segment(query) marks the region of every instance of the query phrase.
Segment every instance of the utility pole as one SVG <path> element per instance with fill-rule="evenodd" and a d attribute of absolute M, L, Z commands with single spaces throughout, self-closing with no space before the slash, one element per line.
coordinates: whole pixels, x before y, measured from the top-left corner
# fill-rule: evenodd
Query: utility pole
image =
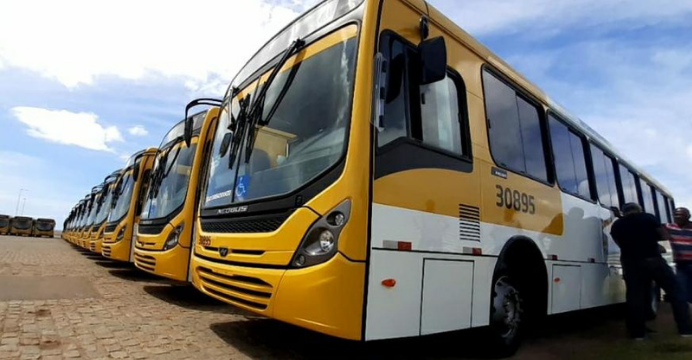
<path fill-rule="evenodd" d="M 19 204 L 22 194 L 22 192 L 27 191 L 28 193 L 28 190 L 23 188 L 19 190 L 19 193 L 17 201 L 16 206 L 15 216 L 17 216 L 19 212 Z"/>
<path fill-rule="evenodd" d="M 24 211 L 26 202 L 26 197 L 24 197 L 23 200 L 23 202 L 21 214 L 22 216 L 24 215 Z"/>

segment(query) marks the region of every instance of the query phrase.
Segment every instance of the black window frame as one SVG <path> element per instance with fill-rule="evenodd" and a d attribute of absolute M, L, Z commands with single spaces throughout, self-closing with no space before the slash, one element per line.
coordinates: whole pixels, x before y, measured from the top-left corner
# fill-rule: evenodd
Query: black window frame
<path fill-rule="evenodd" d="M 642 201 L 641 196 L 641 192 L 639 188 L 638 182 L 639 176 L 637 172 L 633 170 L 630 166 L 619 158 L 615 158 L 617 177 L 616 182 L 618 186 L 618 190 L 621 209 L 628 203 L 625 198 L 624 189 L 622 182 L 622 177 L 621 168 L 625 168 L 629 174 L 633 175 L 637 202 L 641 206 Z"/>
<path fill-rule="evenodd" d="M 664 222 L 663 215 L 660 210 L 661 210 L 661 206 L 666 206 L 666 204 L 661 205 L 660 203 L 659 205 L 659 196 L 662 200 L 663 199 L 664 204 L 666 202 L 665 199 L 665 195 L 661 190 L 654 186 L 651 187 L 654 191 L 654 203 L 656 215 L 655 215 L 662 224 L 664 224 L 668 222 L 668 221 Z"/>
<path fill-rule="evenodd" d="M 592 157 L 590 146 L 591 143 L 585 134 L 564 119 L 566 118 L 559 113 L 549 108 L 546 114 L 546 121 L 548 128 L 548 135 L 550 147 L 550 155 L 553 160 L 551 163 L 555 182 L 563 193 L 571 195 L 594 204 L 598 203 L 598 193 L 596 188 Z M 553 152 L 552 134 L 550 132 L 550 118 L 551 116 L 568 129 L 569 133 L 575 135 L 581 140 L 587 175 L 587 179 L 589 183 L 589 198 L 584 197 L 580 194 L 568 191 L 563 188 L 558 178 L 555 159 L 555 155 Z M 603 155 L 607 155 L 605 151 Z"/>
<path fill-rule="evenodd" d="M 406 80 L 404 84 L 408 85 L 406 97 L 406 105 L 407 134 L 394 139 L 384 145 L 380 145 L 376 134 L 375 139 L 376 143 L 375 150 L 376 156 L 386 153 L 392 148 L 402 143 L 407 143 L 435 153 L 473 164 L 473 146 L 471 136 L 468 106 L 467 87 L 461 74 L 449 65 L 447 67 L 447 76 L 454 82 L 457 92 L 457 101 L 459 112 L 459 128 L 462 154 L 457 153 L 425 142 L 423 135 L 423 121 L 420 101 L 411 101 L 415 98 L 420 99 L 420 86 L 419 79 L 415 79 L 412 75 L 410 69 L 411 64 L 415 65 L 416 58 L 411 59 L 409 55 L 419 53 L 417 47 L 405 38 L 392 30 L 384 30 L 379 35 L 379 45 L 388 44 L 392 40 L 384 41 L 386 37 L 401 42 L 407 50 L 406 54 L 405 71 Z"/>
<path fill-rule="evenodd" d="M 611 210 L 612 207 L 621 208 L 620 202 L 621 202 L 619 193 L 617 169 L 617 158 L 610 153 L 597 143 L 590 139 L 589 144 L 589 157 L 588 161 L 591 163 L 590 168 L 592 179 L 592 194 L 595 194 L 596 199 L 593 201 L 605 209 Z M 598 189 L 595 171 L 593 164 L 593 155 L 591 150 L 591 146 L 595 147 L 600 150 L 603 154 L 605 162 L 609 161 L 613 174 L 613 179 L 615 183 L 615 194 L 612 193 L 609 183 L 608 191 L 612 201 L 612 196 L 615 195 L 618 200 L 617 206 L 612 204 L 608 206 L 601 201 Z M 606 163 L 603 164 L 607 166 Z"/>
<path fill-rule="evenodd" d="M 500 71 L 488 63 L 484 63 L 481 67 L 480 77 L 483 91 L 483 104 L 486 127 L 488 149 L 494 165 L 499 168 L 520 176 L 525 177 L 545 185 L 552 187 L 555 185 L 556 180 L 553 163 L 554 161 L 547 122 L 546 109 L 542 102 L 537 99 L 522 87 L 514 83 Z M 528 173 L 503 165 L 496 160 L 491 144 L 491 126 L 488 114 L 488 104 L 486 96 L 486 86 L 483 75 L 486 71 L 513 90 L 524 100 L 538 109 L 539 122 L 541 129 L 541 135 L 543 142 L 543 152 L 545 160 L 547 180 L 540 179 Z"/>
<path fill-rule="evenodd" d="M 644 188 L 646 187 L 650 196 L 650 200 L 654 211 L 655 212 L 657 206 L 654 199 L 655 195 L 654 191 L 656 188 L 647 180 L 643 177 L 639 176 L 640 195 L 642 203 L 641 205 L 644 211 L 644 212 L 652 214 L 648 210 L 648 206 L 646 202 L 646 198 Z"/>

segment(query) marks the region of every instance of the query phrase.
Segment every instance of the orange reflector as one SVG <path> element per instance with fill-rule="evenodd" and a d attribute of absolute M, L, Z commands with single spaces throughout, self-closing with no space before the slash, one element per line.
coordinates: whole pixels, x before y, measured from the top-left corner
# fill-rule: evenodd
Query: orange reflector
<path fill-rule="evenodd" d="M 478 255 L 476 256 L 482 255 L 482 249 L 480 248 L 472 248 L 472 255 Z"/>
<path fill-rule="evenodd" d="M 551 260 L 556 261 L 558 260 L 558 256 L 556 255 L 548 255 L 548 259 Z"/>
<path fill-rule="evenodd" d="M 383 286 L 391 288 L 395 286 L 396 284 L 396 280 L 394 279 L 386 279 L 381 282 L 381 283 Z"/>
<path fill-rule="evenodd" d="M 409 251 L 412 250 L 412 243 L 410 242 L 403 242 L 399 241 L 397 244 L 398 251 L 399 250 L 405 250 Z"/>
<path fill-rule="evenodd" d="M 555 278 L 554 281 L 556 283 L 558 283 L 562 280 L 559 278 Z"/>

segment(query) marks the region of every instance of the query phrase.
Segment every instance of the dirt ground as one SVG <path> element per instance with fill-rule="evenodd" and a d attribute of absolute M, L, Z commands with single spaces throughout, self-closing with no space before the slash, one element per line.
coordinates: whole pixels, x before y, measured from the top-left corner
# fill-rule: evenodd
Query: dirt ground
<path fill-rule="evenodd" d="M 259 318 L 204 296 L 191 287 L 179 286 L 141 272 L 129 265 L 107 261 L 99 256 L 82 251 L 58 239 L 40 239 L 0 236 L 0 359 L 179 359 L 465 359 L 487 359 L 488 349 L 483 343 L 480 332 L 475 330 L 422 338 L 368 343 L 357 343 L 335 339 L 271 320 Z M 514 359 L 602 359 L 607 360 L 629 359 L 692 359 L 692 339 L 681 339 L 676 336 L 668 305 L 664 305 L 658 319 L 649 326 L 659 331 L 643 342 L 633 342 L 624 337 L 623 313 L 619 307 L 553 317 L 537 332 L 530 335 Z"/>

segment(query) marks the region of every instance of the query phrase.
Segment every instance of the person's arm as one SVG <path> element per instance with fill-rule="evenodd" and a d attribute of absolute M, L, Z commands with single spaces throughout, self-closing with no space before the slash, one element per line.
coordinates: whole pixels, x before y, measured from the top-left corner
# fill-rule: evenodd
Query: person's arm
<path fill-rule="evenodd" d="M 659 239 L 662 239 L 658 241 L 669 241 L 671 238 L 670 234 L 668 231 L 667 226 L 663 225 L 658 228 Z"/>

